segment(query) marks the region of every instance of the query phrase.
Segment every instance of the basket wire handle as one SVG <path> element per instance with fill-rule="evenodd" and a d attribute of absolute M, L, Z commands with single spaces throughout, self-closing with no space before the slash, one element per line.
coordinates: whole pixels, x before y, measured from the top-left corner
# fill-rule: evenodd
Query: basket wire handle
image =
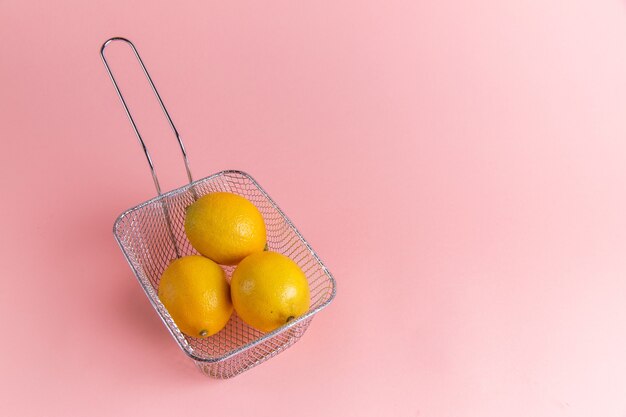
<path fill-rule="evenodd" d="M 133 129 L 141 145 L 148 162 L 156 189 L 158 194 L 161 195 L 161 189 L 151 157 L 128 106 L 126 102 L 109 65 L 104 52 L 108 45 L 115 41 L 122 41 L 129 45 L 132 49 L 147 79 L 176 138 L 180 148 L 184 162 L 189 183 L 193 182 L 192 176 L 186 151 L 182 140 L 151 77 L 136 48 L 130 40 L 120 37 L 113 37 L 104 42 L 100 50 L 100 54 L 106 69 Z"/>
<path fill-rule="evenodd" d="M 100 54 L 106 69 L 133 129 L 147 159 L 158 195 L 162 194 L 161 188 L 156 173 L 152 159 L 145 143 L 139 131 L 134 119 L 119 87 L 107 60 L 104 52 L 108 45 L 116 41 L 120 41 L 129 45 L 132 49 L 146 77 L 175 136 L 181 150 L 189 182 L 193 182 L 192 176 L 186 151 L 182 140 L 148 71 L 133 43 L 128 39 L 120 37 L 113 37 L 104 42 L 100 50 Z M 177 258 L 180 258 L 180 252 L 173 230 L 170 215 L 167 205 L 163 204 L 164 211 L 170 237 L 174 245 Z M 191 189 L 194 199 L 198 199 L 194 189 Z"/>

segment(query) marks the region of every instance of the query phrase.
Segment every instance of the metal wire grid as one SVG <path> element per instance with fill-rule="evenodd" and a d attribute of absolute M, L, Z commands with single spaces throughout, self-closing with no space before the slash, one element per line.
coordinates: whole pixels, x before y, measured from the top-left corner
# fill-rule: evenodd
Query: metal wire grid
<path fill-rule="evenodd" d="M 115 221 L 114 234 L 131 267 L 154 307 L 183 351 L 194 360 L 202 372 L 213 377 L 226 378 L 234 376 L 276 355 L 295 343 L 304 334 L 314 315 L 331 301 L 335 293 L 335 281 L 321 261 L 289 220 L 270 198 L 250 176 L 238 171 L 224 171 L 162 195 L 125 212 Z M 184 229 L 185 208 L 195 201 L 194 193 L 200 196 L 215 191 L 227 191 L 243 196 L 253 203 L 262 214 L 266 225 L 269 250 L 283 253 L 295 261 L 307 276 L 311 295 L 311 307 L 306 314 L 273 332 L 266 335 L 250 327 L 234 313 L 225 328 L 207 339 L 194 338 L 182 334 L 158 298 L 157 291 L 161 275 L 170 262 L 177 257 L 177 249 L 181 256 L 198 254 L 188 241 Z M 235 266 L 223 266 L 229 281 Z"/>

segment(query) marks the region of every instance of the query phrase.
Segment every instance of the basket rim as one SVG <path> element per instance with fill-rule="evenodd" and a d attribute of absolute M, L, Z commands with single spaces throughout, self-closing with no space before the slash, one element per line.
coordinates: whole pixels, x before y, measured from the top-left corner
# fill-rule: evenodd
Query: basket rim
<path fill-rule="evenodd" d="M 132 271 L 148 299 L 167 329 L 182 351 L 194 361 L 206 363 L 215 363 L 224 361 L 252 348 L 310 319 L 316 314 L 330 304 L 336 296 L 336 281 L 332 274 L 294 224 L 253 177 L 243 171 L 237 170 L 223 170 L 157 196 L 126 210 L 118 216 L 113 225 L 113 235 Z M 155 290 L 152 286 L 148 287 L 141 279 L 139 273 L 132 263 L 128 254 L 121 241 L 118 231 L 120 223 L 130 214 L 157 201 L 165 199 L 171 196 L 188 190 L 196 185 L 226 174 L 235 174 L 240 175 L 250 180 L 295 233 L 327 276 L 332 287 L 331 293 L 327 300 L 314 309 L 271 332 L 265 333 L 261 337 L 236 348 L 216 357 L 208 357 L 198 356 L 184 338 L 180 339 L 160 311 L 159 306 L 166 310 L 158 298 L 150 295 Z M 172 320 L 173 326 L 177 325 Z M 175 329 L 182 335 L 179 329 Z"/>

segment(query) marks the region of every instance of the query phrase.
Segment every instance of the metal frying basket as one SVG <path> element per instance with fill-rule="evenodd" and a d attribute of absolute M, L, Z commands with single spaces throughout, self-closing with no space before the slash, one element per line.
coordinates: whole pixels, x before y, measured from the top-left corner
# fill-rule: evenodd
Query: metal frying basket
<path fill-rule="evenodd" d="M 206 375 L 218 378 L 229 378 L 255 366 L 278 354 L 297 342 L 307 329 L 314 315 L 330 303 L 336 292 L 335 280 L 317 255 L 291 222 L 255 180 L 244 172 L 232 170 L 223 171 L 193 182 L 184 145 L 146 68 L 136 48 L 129 40 L 115 37 L 108 40 L 102 45 L 100 53 L 105 66 L 148 161 L 158 196 L 122 213 L 114 223 L 114 235 L 126 259 L 151 303 L 180 347 Z M 307 276 L 311 298 L 311 307 L 307 313 L 270 333 L 263 333 L 247 325 L 234 313 L 224 329 L 212 336 L 204 339 L 187 336 L 181 332 L 157 296 L 157 290 L 162 273 L 172 260 L 182 256 L 198 254 L 188 241 L 184 231 L 185 208 L 195 201 L 198 197 L 215 191 L 227 191 L 245 197 L 259 209 L 265 221 L 269 249 L 286 255 L 296 262 Z M 104 53 L 107 46 L 114 41 L 123 41 L 131 47 L 176 137 L 181 149 L 190 184 L 162 194 L 151 158 L 107 61 Z M 223 266 L 229 281 L 233 270 L 234 266 Z"/>

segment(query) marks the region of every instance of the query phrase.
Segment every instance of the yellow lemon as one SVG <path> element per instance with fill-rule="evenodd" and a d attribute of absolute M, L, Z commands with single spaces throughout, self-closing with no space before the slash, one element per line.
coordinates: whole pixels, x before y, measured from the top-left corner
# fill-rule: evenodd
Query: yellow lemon
<path fill-rule="evenodd" d="M 227 323 L 233 310 L 230 294 L 230 289 L 223 270 L 219 265 L 207 258 L 201 256 L 191 255 L 174 260 L 163 273 L 158 288 L 158 296 L 180 330 L 188 336 L 204 338 L 219 332 Z"/>
<path fill-rule="evenodd" d="M 220 264 L 227 265 L 235 265 L 249 254 L 263 250 L 266 243 L 266 230 L 262 215 L 256 207 L 245 198 L 232 193 L 222 192 L 214 192 L 201 197 L 187 208 L 185 219 L 185 232 L 192 246 L 203 255 Z"/>
<path fill-rule="evenodd" d="M 242 260 L 233 273 L 231 281 L 231 296 L 236 313 L 249 325 L 263 332 L 269 332 L 275 329 L 308 311 L 310 304 L 310 296 L 307 278 L 297 264 L 286 256 L 273 252 L 259 252 L 251 255 Z"/>

